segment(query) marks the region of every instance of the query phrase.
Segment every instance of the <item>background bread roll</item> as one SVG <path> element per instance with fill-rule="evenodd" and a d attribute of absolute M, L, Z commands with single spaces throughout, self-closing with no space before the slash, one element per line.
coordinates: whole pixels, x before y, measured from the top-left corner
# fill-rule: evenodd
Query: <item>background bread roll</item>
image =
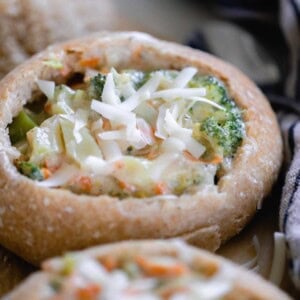
<path fill-rule="evenodd" d="M 0 0 L 0 78 L 16 66 L 37 52 L 43 49 L 50 44 L 105 29 L 116 30 L 122 28 L 130 29 L 137 28 L 133 22 L 121 16 L 113 1 L 105 0 L 66 0 L 62 1 L 58 0 Z M 141 25 L 137 26 L 141 31 Z"/>
<path fill-rule="evenodd" d="M 289 296 L 254 273 L 249 272 L 241 268 L 222 258 L 199 249 L 191 247 L 179 240 L 164 241 L 162 240 L 150 240 L 146 241 L 130 241 L 117 243 L 96 247 L 73 253 L 69 253 L 69 257 L 74 263 L 73 267 L 78 280 L 85 275 L 80 275 L 80 271 L 76 272 L 85 261 L 88 261 L 96 266 L 103 259 L 109 257 L 117 260 L 126 258 L 124 260 L 134 262 L 137 256 L 154 259 L 161 257 L 171 257 L 195 272 L 202 274 L 206 278 L 202 281 L 200 276 L 193 282 L 188 279 L 188 283 L 184 283 L 188 289 L 183 292 L 188 299 L 190 295 L 189 290 L 191 286 L 201 285 L 204 292 L 202 296 L 196 295 L 204 299 L 219 299 L 219 296 L 214 297 L 213 295 L 205 294 L 205 287 L 215 292 L 217 288 L 223 284 L 228 285 L 229 289 L 221 295 L 222 299 L 255 299 L 259 300 L 268 299 L 291 299 Z M 64 285 L 60 291 L 46 293 L 51 281 L 59 275 L 64 266 L 64 257 L 58 257 L 45 261 L 42 265 L 42 272 L 36 273 L 30 277 L 5 298 L 6 300 L 21 299 L 51 299 L 56 296 L 62 299 L 68 299 L 74 295 L 74 290 L 79 289 L 75 282 L 75 277 L 71 280 L 72 272 L 62 277 L 62 282 L 69 280 L 68 284 Z M 108 295 L 109 290 L 120 291 L 125 291 L 124 284 L 120 287 L 119 283 L 114 280 L 114 285 L 110 285 L 111 280 L 108 275 L 103 275 L 108 277 L 104 280 L 100 279 L 93 281 L 98 286 L 99 282 L 105 282 L 104 290 L 97 291 L 97 296 L 101 295 L 110 299 Z M 153 279 L 159 276 L 151 274 L 147 277 L 142 271 L 140 275 L 138 275 L 140 280 L 139 285 L 143 285 L 143 279 Z M 160 298 L 158 292 L 153 289 L 150 293 Z M 172 281 L 171 277 L 164 277 L 170 286 Z M 170 299 L 177 296 L 181 291 L 176 290 Z M 136 292 L 135 297 L 142 296 L 142 293 Z M 115 269 L 122 273 L 122 266 Z M 184 279 L 180 275 L 175 280 Z M 163 282 L 160 287 L 166 287 Z M 125 283 L 125 287 L 129 287 L 128 283 Z M 117 294 L 117 298 L 121 296 L 121 294 Z"/>

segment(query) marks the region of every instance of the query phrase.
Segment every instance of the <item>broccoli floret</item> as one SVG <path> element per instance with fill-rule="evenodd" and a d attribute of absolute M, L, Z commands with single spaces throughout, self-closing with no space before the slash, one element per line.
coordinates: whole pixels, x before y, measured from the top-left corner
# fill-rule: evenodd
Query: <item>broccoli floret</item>
<path fill-rule="evenodd" d="M 243 138 L 244 134 L 244 127 L 240 110 L 232 99 L 228 95 L 225 87 L 222 81 L 213 76 L 203 76 L 197 75 L 189 82 L 189 87 L 204 87 L 206 90 L 206 98 L 217 103 L 222 106 L 225 110 L 217 110 L 211 107 L 206 114 L 200 113 L 198 108 L 198 114 L 200 118 L 194 127 L 193 134 L 194 137 L 206 146 L 208 153 L 214 153 L 223 156 L 231 156 L 235 153 Z"/>
<path fill-rule="evenodd" d="M 205 144 L 206 148 L 211 148 L 220 155 L 225 156 L 231 156 L 235 153 L 243 138 L 244 134 L 244 127 L 240 115 L 235 112 L 226 112 L 226 119 L 220 119 L 216 116 L 213 115 L 207 118 L 203 122 L 197 123 L 194 127 L 193 134 L 195 138 Z"/>
<path fill-rule="evenodd" d="M 49 283 L 50 287 L 56 292 L 58 292 L 62 289 L 63 283 L 63 277 L 61 276 L 55 276 L 57 277 L 52 278 L 50 282 Z"/>
<path fill-rule="evenodd" d="M 234 102 L 228 97 L 226 89 L 222 81 L 215 77 L 210 75 L 206 76 L 204 76 L 196 75 L 189 83 L 189 87 L 195 88 L 198 87 L 204 87 L 206 90 L 206 95 L 205 97 L 227 108 L 228 109 L 230 109 L 235 106 Z"/>
<path fill-rule="evenodd" d="M 174 188 L 174 190 L 175 194 L 179 195 L 186 191 L 191 187 L 200 184 L 202 180 L 203 182 L 203 177 L 198 173 L 194 171 L 191 171 L 193 172 L 179 174 L 176 179 L 176 184 Z"/>
<path fill-rule="evenodd" d="M 91 99 L 92 98 L 98 99 L 100 100 L 103 90 L 106 79 L 106 76 L 102 74 L 99 73 L 90 80 L 90 84 L 88 89 L 88 93 Z"/>
<path fill-rule="evenodd" d="M 60 273 L 62 274 L 60 275 L 66 276 L 70 275 L 74 270 L 76 262 L 73 256 L 69 254 L 66 254 L 63 258 L 62 263 L 63 261 L 63 265 Z"/>
<path fill-rule="evenodd" d="M 17 167 L 20 172 L 21 173 L 26 176 L 34 180 L 42 181 L 44 178 L 39 167 L 33 163 L 24 161 L 22 161 L 17 163 Z"/>
<path fill-rule="evenodd" d="M 9 126 L 9 133 L 12 144 L 14 144 L 26 138 L 26 133 L 37 125 L 27 113 L 24 109 L 19 114 L 19 115 L 14 118 L 12 123 Z"/>

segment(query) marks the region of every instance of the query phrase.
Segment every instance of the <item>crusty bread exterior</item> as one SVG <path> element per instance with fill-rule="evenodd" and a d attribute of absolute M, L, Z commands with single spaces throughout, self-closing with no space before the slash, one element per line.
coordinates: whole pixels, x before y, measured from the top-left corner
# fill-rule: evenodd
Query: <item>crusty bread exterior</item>
<path fill-rule="evenodd" d="M 178 240 L 163 241 L 161 240 L 149 240 L 147 241 L 130 241 L 95 247 L 73 254 L 82 257 L 89 257 L 99 259 L 108 255 L 115 257 L 125 257 L 129 258 L 138 255 L 154 256 L 159 255 L 180 257 L 184 257 L 190 261 L 193 265 L 200 270 L 222 270 L 230 280 L 232 285 L 231 291 L 222 299 L 231 300 L 264 300 L 281 300 L 290 299 L 290 297 L 276 287 L 269 283 L 261 277 L 253 272 L 248 271 L 216 255 L 211 254 L 206 251 L 194 248 L 185 244 Z M 43 299 L 52 274 L 55 274 L 57 264 L 62 258 L 54 258 L 43 263 L 42 267 L 43 271 L 32 275 L 13 291 L 2 300 L 26 299 Z"/>
<path fill-rule="evenodd" d="M 130 239 L 166 238 L 181 237 L 198 246 L 214 251 L 225 241 L 239 232 L 252 217 L 263 198 L 269 193 L 278 173 L 282 158 L 282 141 L 276 118 L 267 100 L 255 84 L 233 66 L 205 53 L 183 46 L 159 40 L 145 34 L 134 32 L 117 32 L 113 33 L 102 33 L 52 46 L 18 67 L 4 78 L 0 84 L 0 223 L 0 241 L 4 246 L 31 262 L 36 264 L 48 257 L 58 255 L 67 250 L 79 249 L 98 244 Z M 60 58 L 69 74 L 85 71 L 81 61 L 91 58 L 99 57 L 99 68 L 110 68 L 165 69 L 171 68 L 180 69 L 189 65 L 195 66 L 202 73 L 215 75 L 225 82 L 230 94 L 242 110 L 246 128 L 246 135 L 234 158 L 232 168 L 222 176 L 215 191 L 204 191 L 189 195 L 185 194 L 171 199 L 162 196 L 142 199 L 127 198 L 123 200 L 105 195 L 99 196 L 76 195 L 67 190 L 43 188 L 19 173 L 13 164 L 15 149 L 11 146 L 6 126 L 38 90 L 36 83 L 37 79 L 45 79 L 63 82 L 65 79 L 61 71 L 47 66 L 44 61 L 54 56 Z"/>

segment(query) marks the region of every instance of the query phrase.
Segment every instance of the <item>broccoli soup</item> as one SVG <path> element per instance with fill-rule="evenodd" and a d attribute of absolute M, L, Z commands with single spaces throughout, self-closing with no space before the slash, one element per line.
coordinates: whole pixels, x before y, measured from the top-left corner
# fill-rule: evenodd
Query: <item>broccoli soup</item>
<path fill-rule="evenodd" d="M 130 196 L 145 197 L 166 194 L 180 195 L 184 193 L 194 193 L 202 189 L 215 188 L 216 182 L 226 168 L 230 168 L 230 163 L 243 139 L 245 129 L 241 111 L 227 92 L 225 84 L 216 77 L 198 74 L 196 68 L 188 67 L 180 71 L 170 70 L 161 70 L 146 72 L 135 70 L 127 70 L 117 71 L 113 69 L 106 73 L 88 72 L 77 79 L 61 85 L 51 81 L 38 80 L 38 85 L 45 98 L 27 105 L 13 120 L 9 127 L 11 143 L 19 150 L 20 156 L 14 163 L 20 172 L 43 186 L 50 187 L 65 188 L 77 193 L 96 195 L 106 194 L 122 198 Z"/>

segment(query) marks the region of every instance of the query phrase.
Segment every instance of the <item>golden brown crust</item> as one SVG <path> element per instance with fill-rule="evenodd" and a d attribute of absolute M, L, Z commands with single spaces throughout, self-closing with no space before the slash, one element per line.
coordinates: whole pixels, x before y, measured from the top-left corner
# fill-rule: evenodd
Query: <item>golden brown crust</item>
<path fill-rule="evenodd" d="M 90 257 L 100 259 L 108 255 L 116 257 L 120 256 L 129 258 L 134 257 L 138 254 L 149 255 L 169 255 L 178 257 L 182 257 L 184 261 L 188 260 L 200 270 L 208 275 L 217 271 L 224 272 L 226 277 L 231 279 L 232 289 L 224 299 L 229 300 L 242 299 L 246 300 L 255 299 L 260 300 L 264 299 L 281 300 L 290 299 L 290 297 L 276 287 L 266 281 L 261 277 L 255 274 L 245 270 L 237 266 L 222 258 L 199 249 L 187 245 L 178 240 L 163 241 L 161 240 L 141 241 L 122 242 L 89 249 L 84 251 L 80 251 L 75 254 L 84 257 Z M 33 275 L 7 296 L 4 300 L 23 299 L 38 299 L 47 289 L 47 279 L 51 278 L 51 274 L 55 274 L 57 264 L 60 258 L 54 258 L 43 263 L 43 271 Z"/>
<path fill-rule="evenodd" d="M 28 260 L 35 263 L 68 250 L 80 249 L 93 245 L 127 239 L 165 238 L 183 236 L 199 246 L 215 251 L 221 243 L 240 231 L 253 215 L 258 204 L 270 190 L 280 168 L 282 156 L 282 143 L 276 118 L 264 96 L 250 80 L 234 67 L 208 54 L 175 44 L 161 41 L 140 33 L 104 33 L 50 47 L 17 68 L 2 80 L 0 86 L 0 185 L 1 197 L 0 202 L 1 220 L 0 241 L 4 246 Z M 13 152 L 6 129 L 7 125 L 36 90 L 36 79 L 49 79 L 62 80 L 60 71 L 48 67 L 42 62 L 55 54 L 62 59 L 68 71 L 79 72 L 83 69 L 79 62 L 90 57 L 100 57 L 99 64 L 106 67 L 154 69 L 159 68 L 182 68 L 187 65 L 193 65 L 203 73 L 214 74 L 226 82 L 230 93 L 238 105 L 243 109 L 246 126 L 246 136 L 234 159 L 232 169 L 220 179 L 217 191 L 209 191 L 191 195 L 183 195 L 172 200 L 159 197 L 140 200 L 129 198 L 122 200 L 106 196 L 97 197 L 71 194 L 68 190 L 49 189 L 37 186 L 35 182 L 19 174 L 12 163 Z"/>

